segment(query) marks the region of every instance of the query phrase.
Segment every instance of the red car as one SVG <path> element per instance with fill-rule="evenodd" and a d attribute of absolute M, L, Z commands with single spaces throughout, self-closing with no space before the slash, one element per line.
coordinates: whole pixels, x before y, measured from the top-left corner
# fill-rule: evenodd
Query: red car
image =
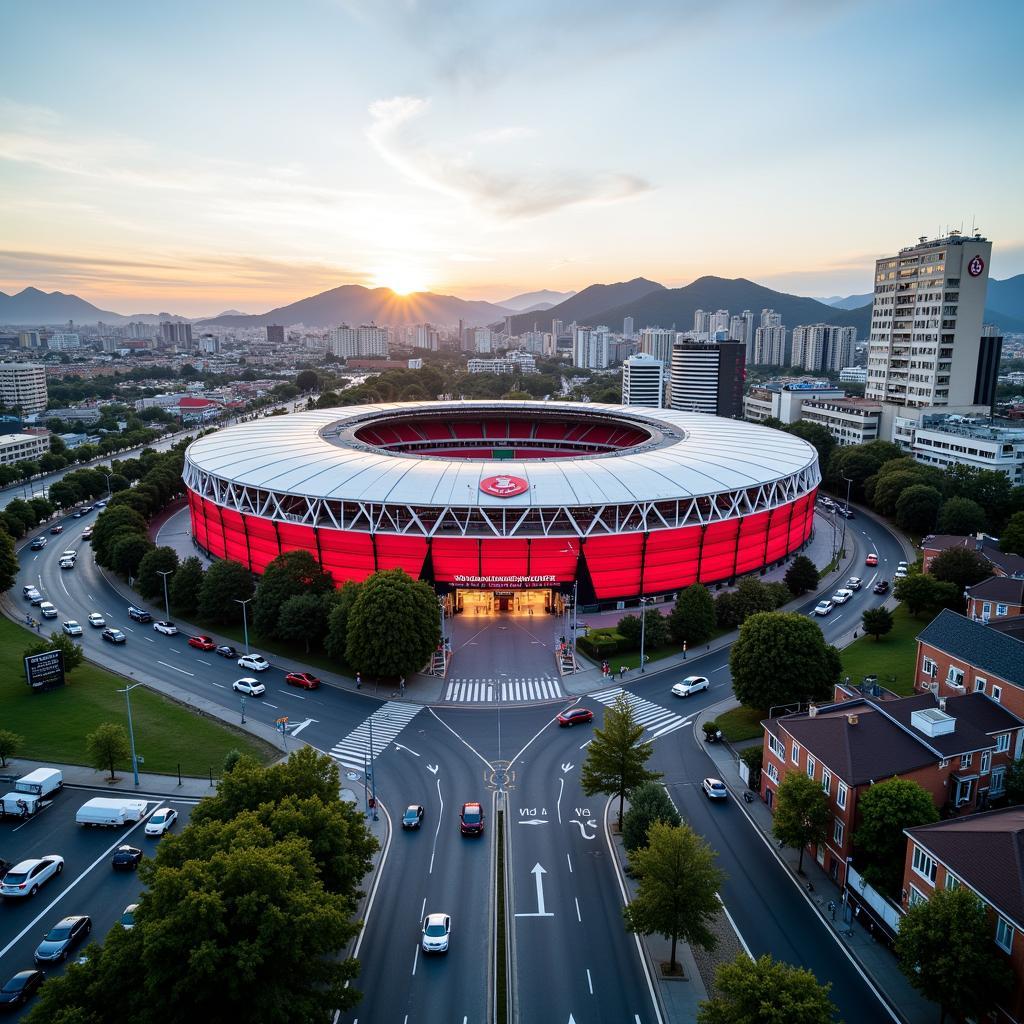
<path fill-rule="evenodd" d="M 594 715 L 590 709 L 584 708 L 573 708 L 558 714 L 557 719 L 560 727 L 569 727 L 579 724 L 585 724 L 593 721 Z"/>
<path fill-rule="evenodd" d="M 188 640 L 188 646 L 199 649 L 203 651 L 210 651 L 215 649 L 217 645 L 209 636 L 203 635 L 192 636 Z"/>
<path fill-rule="evenodd" d="M 878 566 L 878 558 L 877 554 L 872 553 L 868 554 L 865 560 L 865 565 L 870 566 Z"/>
<path fill-rule="evenodd" d="M 460 816 L 460 830 L 462 835 L 482 835 L 484 831 L 484 814 L 481 804 L 476 802 L 463 804 Z"/>
<path fill-rule="evenodd" d="M 307 672 L 291 672 L 286 675 L 285 680 L 287 684 L 310 690 L 318 689 L 321 683 L 319 678 Z"/>

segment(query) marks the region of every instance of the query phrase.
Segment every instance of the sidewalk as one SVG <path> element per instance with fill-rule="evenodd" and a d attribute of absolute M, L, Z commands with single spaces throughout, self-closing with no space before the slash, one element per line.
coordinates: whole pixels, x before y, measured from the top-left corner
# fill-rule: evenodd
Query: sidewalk
<path fill-rule="evenodd" d="M 139 788 L 134 786 L 131 768 L 120 771 L 114 781 L 109 781 L 109 772 L 80 765 L 64 765 L 17 758 L 8 758 L 8 766 L 0 771 L 0 777 L 7 776 L 20 777 L 40 767 L 57 768 L 62 772 L 65 785 L 98 788 L 140 794 L 150 794 L 163 797 L 176 797 L 196 799 L 214 794 L 218 779 L 201 778 L 182 776 L 180 784 L 177 776 L 139 772 Z M 217 765 L 217 770 L 222 772 L 222 766 Z"/>

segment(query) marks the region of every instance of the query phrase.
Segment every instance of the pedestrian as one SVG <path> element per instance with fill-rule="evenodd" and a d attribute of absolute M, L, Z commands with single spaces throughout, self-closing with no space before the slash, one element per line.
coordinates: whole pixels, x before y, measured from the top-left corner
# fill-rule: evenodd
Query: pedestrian
<path fill-rule="evenodd" d="M 619 677 L 620 679 L 624 678 L 625 673 L 626 671 L 626 667 L 624 666 L 620 666 L 619 673 Z"/>
<path fill-rule="evenodd" d="M 40 620 L 34 620 L 34 626 L 38 634 L 41 632 L 41 624 Z"/>
<path fill-rule="evenodd" d="M 361 673 L 357 671 L 355 679 L 356 685 L 357 690 L 361 688 Z"/>
<path fill-rule="evenodd" d="M 403 675 L 400 679 L 400 693 L 402 697 L 404 697 L 405 689 L 405 678 Z"/>

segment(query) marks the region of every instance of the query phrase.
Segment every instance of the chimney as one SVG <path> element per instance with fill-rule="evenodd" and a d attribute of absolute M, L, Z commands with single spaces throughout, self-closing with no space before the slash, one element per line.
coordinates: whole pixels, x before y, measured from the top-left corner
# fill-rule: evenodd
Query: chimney
<path fill-rule="evenodd" d="M 808 714 L 811 719 L 816 716 L 818 712 L 817 706 L 811 703 L 808 708 Z"/>
<path fill-rule="evenodd" d="M 847 720 L 849 725 L 854 726 L 858 724 L 859 718 L 858 714 L 847 714 Z"/>

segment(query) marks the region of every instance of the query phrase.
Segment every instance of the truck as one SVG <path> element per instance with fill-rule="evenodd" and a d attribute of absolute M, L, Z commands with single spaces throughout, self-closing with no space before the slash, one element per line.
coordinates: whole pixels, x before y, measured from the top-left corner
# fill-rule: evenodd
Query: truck
<path fill-rule="evenodd" d="M 52 768 L 39 768 L 16 781 L 14 789 L 18 792 L 25 794 L 33 794 L 43 798 L 51 797 L 63 788 L 63 776 L 60 770 Z"/>
<path fill-rule="evenodd" d="M 117 827 L 138 822 L 145 816 L 147 809 L 147 801 L 124 798 L 93 798 L 82 805 L 76 814 L 76 823 L 85 826 Z"/>
<path fill-rule="evenodd" d="M 37 795 L 13 791 L 5 794 L 0 800 L 0 813 L 5 816 L 20 817 L 29 817 L 38 812 L 42 806 L 42 799 Z"/>

